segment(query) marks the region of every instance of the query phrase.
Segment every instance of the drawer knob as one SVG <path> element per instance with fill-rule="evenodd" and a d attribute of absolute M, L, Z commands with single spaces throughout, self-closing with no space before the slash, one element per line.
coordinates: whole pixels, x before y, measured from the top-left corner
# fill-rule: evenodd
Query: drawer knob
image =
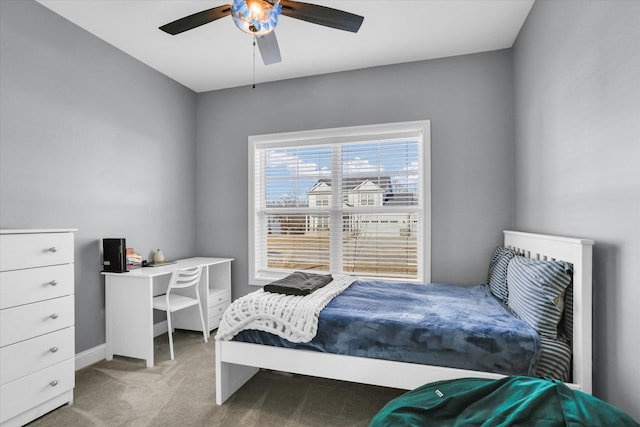
<path fill-rule="evenodd" d="M 57 319 L 59 317 L 58 313 L 54 313 L 50 315 L 50 318 L 53 319 Z"/>
<path fill-rule="evenodd" d="M 60 349 L 56 346 L 51 347 L 49 350 L 51 353 L 55 353 Z"/>
<path fill-rule="evenodd" d="M 58 385 L 58 380 L 54 380 L 49 383 L 50 385 L 50 386 L 54 387 Z"/>
<path fill-rule="evenodd" d="M 53 280 L 49 282 L 49 285 L 54 286 L 55 286 L 59 283 L 55 280 Z"/>
<path fill-rule="evenodd" d="M 53 253 L 57 252 L 57 249 L 54 245 L 52 248 L 51 246 L 48 250 L 48 251 Z"/>

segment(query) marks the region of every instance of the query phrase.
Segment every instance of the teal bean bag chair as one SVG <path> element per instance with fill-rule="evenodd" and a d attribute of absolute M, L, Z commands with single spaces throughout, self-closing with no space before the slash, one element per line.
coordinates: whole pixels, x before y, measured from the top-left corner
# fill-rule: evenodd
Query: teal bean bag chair
<path fill-rule="evenodd" d="M 611 405 L 583 392 L 570 389 L 560 381 L 519 376 L 513 376 L 495 380 L 470 378 L 442 381 L 427 384 L 409 392 L 389 402 L 371 421 L 370 427 L 396 426 L 579 426 L 636 427 L 640 425 L 628 415 Z"/>

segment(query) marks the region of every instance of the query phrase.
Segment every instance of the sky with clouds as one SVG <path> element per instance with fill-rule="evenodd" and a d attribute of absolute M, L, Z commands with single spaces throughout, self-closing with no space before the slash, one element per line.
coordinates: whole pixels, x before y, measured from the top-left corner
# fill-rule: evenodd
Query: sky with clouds
<path fill-rule="evenodd" d="M 320 179 L 332 179 L 332 149 L 337 146 L 323 145 L 273 149 L 267 151 L 266 180 L 266 191 L 268 203 L 284 199 L 296 199 L 302 202 L 307 201 L 307 191 Z M 338 152 L 337 163 L 341 164 L 343 176 L 383 176 L 390 177 L 395 186 L 407 188 L 411 191 L 416 191 L 418 176 L 416 172 L 419 164 L 419 150 L 418 141 L 398 141 L 344 144 Z"/>

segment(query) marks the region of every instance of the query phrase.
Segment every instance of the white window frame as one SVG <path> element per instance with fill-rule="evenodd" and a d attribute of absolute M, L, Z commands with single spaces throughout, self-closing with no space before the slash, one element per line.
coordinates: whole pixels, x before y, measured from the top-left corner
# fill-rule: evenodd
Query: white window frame
<path fill-rule="evenodd" d="M 256 206 L 255 183 L 257 178 L 256 173 L 256 148 L 273 148 L 304 145 L 339 143 L 348 142 L 362 142 L 409 137 L 413 138 L 420 136 L 423 144 L 421 150 L 423 170 L 419 187 L 422 191 L 420 198 L 422 221 L 422 240 L 419 244 L 422 251 L 422 258 L 419 262 L 418 280 L 427 283 L 431 281 L 431 169 L 430 154 L 431 150 L 430 131 L 430 120 L 416 121 L 324 129 L 261 135 L 249 136 L 248 158 L 249 162 L 248 169 L 248 207 L 249 285 L 262 286 L 272 281 L 284 277 L 283 273 L 259 272 L 256 263 L 256 238 L 255 234 L 256 214 Z M 339 205 L 341 201 L 335 201 Z"/>

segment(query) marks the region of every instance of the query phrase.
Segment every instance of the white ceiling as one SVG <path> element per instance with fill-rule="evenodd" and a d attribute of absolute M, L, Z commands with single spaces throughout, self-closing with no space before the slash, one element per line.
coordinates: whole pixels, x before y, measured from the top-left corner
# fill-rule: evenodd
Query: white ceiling
<path fill-rule="evenodd" d="M 256 50 L 255 79 L 257 83 L 391 64 L 488 51 L 511 47 L 535 0 L 305 0 L 309 2 L 347 11 L 365 17 L 362 27 L 356 34 L 312 24 L 281 15 L 276 32 L 283 62 L 265 66 Z M 159 26 L 196 12 L 232 2 L 215 0 L 36 0 L 41 4 L 151 67 L 197 92 L 247 85 L 253 83 L 253 38 L 236 28 L 230 16 L 175 36 L 159 31 Z"/>

